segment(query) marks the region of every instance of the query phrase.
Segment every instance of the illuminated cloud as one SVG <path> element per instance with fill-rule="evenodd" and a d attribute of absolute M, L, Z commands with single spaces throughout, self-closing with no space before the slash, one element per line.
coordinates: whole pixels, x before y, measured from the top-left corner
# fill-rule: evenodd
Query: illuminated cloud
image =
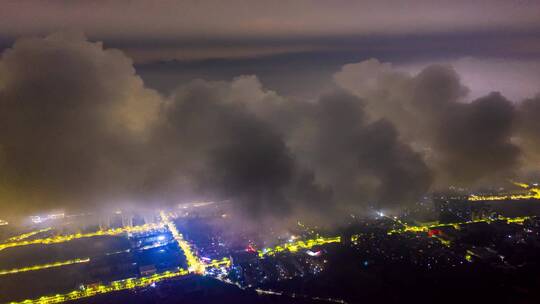
<path fill-rule="evenodd" d="M 136 152 L 147 139 L 149 130 L 158 117 L 161 98 L 155 91 L 145 88 L 142 81 L 135 73 L 131 60 L 118 50 L 104 50 L 102 44 L 88 42 L 81 34 L 55 34 L 42 38 L 22 38 L 2 54 L 0 62 L 0 192 L 3 207 L 13 210 L 29 208 L 51 207 L 55 205 L 80 205 L 93 202 L 99 198 L 110 197 L 130 185 L 138 174 L 133 164 L 140 161 Z"/>
<path fill-rule="evenodd" d="M 372 59 L 360 63 L 345 65 L 342 70 L 335 75 L 335 82 L 367 101 L 367 110 L 374 116 L 390 120 L 396 127 L 402 138 L 406 139 L 416 150 L 425 152 L 425 157 L 440 184 L 445 186 L 449 183 L 469 186 L 487 179 L 491 181 L 506 177 L 510 177 L 518 166 L 520 150 L 512 141 L 513 124 L 516 119 L 514 105 L 498 93 L 493 93 L 469 102 L 464 102 L 469 91 L 467 87 L 461 83 L 459 76 L 450 65 L 433 65 L 423 68 L 416 76 L 396 70 L 390 65 Z"/>
<path fill-rule="evenodd" d="M 238 211 L 255 219 L 304 215 L 332 219 L 334 214 L 364 211 L 367 207 L 398 208 L 406 206 L 431 189 L 453 183 L 471 186 L 482 182 L 508 178 L 519 172 L 522 159 L 530 156 L 537 147 L 535 125 L 536 99 L 515 105 L 500 94 L 493 93 L 471 101 L 467 99 L 469 89 L 450 65 L 430 65 L 413 75 L 374 59 L 344 66 L 334 77 L 336 87 L 312 100 L 290 98 L 265 87 L 256 75 L 238 76 L 229 81 L 193 80 L 178 84 L 168 96 L 146 87 L 136 73 L 131 60 L 119 50 L 104 48 L 102 43 L 88 41 L 82 34 L 62 33 L 39 38 L 21 38 L 1 55 L 0 67 L 0 208 L 12 212 L 56 207 L 77 208 L 111 208 L 125 202 L 138 206 L 171 205 L 180 201 L 199 200 L 231 201 L 237 203 Z"/>

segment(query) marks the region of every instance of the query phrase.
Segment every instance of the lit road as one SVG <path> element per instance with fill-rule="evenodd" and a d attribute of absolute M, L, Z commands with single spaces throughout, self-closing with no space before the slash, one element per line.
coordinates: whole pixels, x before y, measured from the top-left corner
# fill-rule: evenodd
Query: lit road
<path fill-rule="evenodd" d="M 64 266 L 89 262 L 90 261 L 89 257 L 84 259 L 75 259 L 71 260 L 45 264 L 26 267 L 7 270 L 0 270 L 0 276 L 3 275 L 14 274 L 24 272 L 33 271 L 51 268 Z"/>
<path fill-rule="evenodd" d="M 73 240 L 83 238 L 87 238 L 99 236 L 110 236 L 119 235 L 125 233 L 135 233 L 149 231 L 163 228 L 163 224 L 147 224 L 139 226 L 118 228 L 116 229 L 100 230 L 95 232 L 87 233 L 80 233 L 68 235 L 61 235 L 48 238 L 29 240 L 17 241 L 5 243 L 0 244 L 0 250 L 13 247 L 33 245 L 36 244 L 51 244 L 67 242 Z"/>

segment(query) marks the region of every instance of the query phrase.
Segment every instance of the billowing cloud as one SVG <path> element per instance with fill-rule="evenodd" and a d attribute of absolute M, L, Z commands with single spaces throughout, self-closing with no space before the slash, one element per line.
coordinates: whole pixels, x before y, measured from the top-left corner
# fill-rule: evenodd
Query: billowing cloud
<path fill-rule="evenodd" d="M 445 176 L 451 181 L 460 185 L 474 185 L 474 182 L 486 180 L 491 181 L 511 178 L 518 167 L 520 154 L 519 147 L 511 142 L 512 128 L 515 117 L 513 105 L 506 99 L 498 93 L 494 93 L 478 99 L 469 104 L 457 104 L 451 107 L 440 117 L 441 121 L 437 127 L 433 145 L 440 171 L 440 175 Z"/>
<path fill-rule="evenodd" d="M 449 59 L 416 63 L 407 63 L 396 66 L 396 69 L 412 73 L 417 73 L 422 70 L 425 66 L 433 64 L 440 64 L 451 65 L 459 75 L 462 83 L 465 83 L 469 89 L 468 100 L 473 100 L 489 94 L 491 91 L 496 90 L 513 102 L 519 102 L 525 99 L 530 98 L 539 93 L 540 89 L 540 63 L 537 59 L 525 58 L 521 59 L 505 58 L 480 58 L 467 56 L 457 59 L 449 60 Z"/>
<path fill-rule="evenodd" d="M 132 186 L 136 172 L 134 164 L 140 161 L 136 152 L 147 139 L 149 129 L 157 120 L 161 99 L 156 92 L 145 88 L 141 80 L 135 73 L 131 60 L 118 50 L 104 50 L 100 43 L 90 43 L 80 34 L 57 34 L 42 38 L 19 39 L 13 47 L 3 53 L 0 63 L 0 190 L 2 198 L 2 207 L 11 209 L 83 204 L 106 198 L 110 199 Z"/>
<path fill-rule="evenodd" d="M 157 181 L 154 185 L 158 190 L 159 196 L 170 196 L 182 199 L 234 199 L 244 206 L 249 212 L 256 213 L 273 209 L 282 213 L 285 200 L 282 195 L 285 187 L 290 183 L 293 169 L 293 161 L 281 137 L 273 128 L 257 118 L 241 101 L 245 98 L 254 97 L 251 93 L 264 99 L 265 94 L 257 87 L 247 88 L 243 83 L 246 79 L 240 78 L 231 83 L 198 81 L 179 87 L 171 97 L 163 113 L 161 124 L 154 131 L 152 141 L 153 153 L 150 157 L 156 157 L 155 179 L 151 177 L 150 182 Z"/>
<path fill-rule="evenodd" d="M 343 92 L 334 92 L 313 102 L 287 100 L 271 91 L 265 90 L 254 76 L 243 76 L 228 82 L 210 82 L 198 80 L 178 88 L 169 101 L 161 127 L 157 128 L 152 145 L 167 155 L 157 172 L 159 193 L 178 195 L 175 190 L 183 189 L 182 194 L 192 198 L 210 197 L 233 200 L 242 206 L 242 210 L 252 215 L 293 214 L 297 211 L 315 216 L 322 212 L 344 212 L 352 210 L 364 210 L 368 204 L 383 206 L 397 206 L 412 202 L 429 188 L 430 174 L 421 157 L 400 141 L 392 125 L 384 120 L 368 124 L 361 99 Z"/>
<path fill-rule="evenodd" d="M 289 143 L 300 163 L 314 171 L 317 183 L 325 188 L 332 189 L 336 206 L 345 210 L 366 208 L 369 204 L 373 207 L 394 207 L 406 205 L 412 202 L 428 189 L 431 182 L 430 172 L 419 154 L 413 151 L 408 145 L 401 142 L 393 125 L 387 120 L 377 120 L 372 122 L 365 111 L 363 100 L 344 92 L 336 92 L 321 97 L 317 103 L 308 105 L 295 118 L 300 120 L 290 133 Z"/>
<path fill-rule="evenodd" d="M 497 92 L 465 104 L 468 89 L 462 84 L 458 75 L 450 65 L 432 65 L 425 68 L 416 75 L 412 75 L 395 70 L 390 64 L 385 64 L 373 59 L 356 64 L 347 65 L 334 77 L 337 83 L 367 101 L 367 109 L 373 116 L 387 119 L 394 123 L 401 137 L 403 138 L 419 151 L 426 151 L 426 159 L 441 184 L 473 185 L 489 177 L 490 180 L 503 177 L 508 178 L 517 169 L 520 155 L 519 148 L 511 141 L 514 118 L 514 105 Z"/>
<path fill-rule="evenodd" d="M 540 95 L 536 96 L 536 97 L 527 99 L 520 103 L 517 110 L 518 116 L 516 124 L 516 132 L 517 130 L 516 140 L 519 142 L 524 154 L 525 171 L 540 170 L 540 121 L 538 118 L 540 114 Z"/>
<path fill-rule="evenodd" d="M 119 50 L 108 49 L 77 34 L 55 34 L 42 38 L 21 38 L 1 56 L 0 71 L 0 208 L 4 210 L 40 210 L 53 207 L 82 208 L 111 207 L 126 203 L 143 206 L 174 204 L 199 199 L 234 202 L 240 212 L 254 218 L 313 216 L 331 218 L 333 214 L 359 212 L 369 207 L 398 209 L 413 202 L 429 190 L 434 180 L 440 185 L 451 183 L 470 185 L 495 178 L 506 178 L 515 174 L 523 158 L 537 149 L 536 98 L 523 102 L 518 108 L 497 92 L 465 104 L 468 90 L 450 66 L 432 65 L 413 75 L 395 70 L 391 65 L 372 60 L 345 66 L 334 78 L 340 87 L 310 101 L 286 97 L 265 88 L 256 76 L 240 76 L 228 81 L 195 80 L 179 84 L 169 96 L 163 96 L 145 86 L 135 72 L 131 60 Z"/>

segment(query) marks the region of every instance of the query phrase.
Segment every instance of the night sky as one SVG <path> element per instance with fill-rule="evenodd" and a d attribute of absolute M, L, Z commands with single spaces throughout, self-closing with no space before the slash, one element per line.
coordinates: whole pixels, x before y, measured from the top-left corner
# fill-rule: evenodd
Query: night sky
<path fill-rule="evenodd" d="M 511 179 L 528 180 L 537 175 L 540 157 L 540 3 L 535 1 L 376 1 L 1 1 L 0 10 L 0 212 L 11 214 L 43 211 L 56 208 L 83 209 L 170 205 L 193 200 L 234 200 L 240 212 L 256 217 L 317 216 L 364 210 L 369 204 L 394 210 L 409 205 L 426 193 L 455 185 L 472 188 L 501 185 Z"/>

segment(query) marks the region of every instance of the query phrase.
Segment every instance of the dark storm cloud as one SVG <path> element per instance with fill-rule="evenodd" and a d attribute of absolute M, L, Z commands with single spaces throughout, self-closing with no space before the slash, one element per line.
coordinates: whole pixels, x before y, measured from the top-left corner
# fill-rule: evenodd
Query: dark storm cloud
<path fill-rule="evenodd" d="M 230 82 L 217 82 L 195 81 L 176 90 L 166 109 L 163 124 L 155 131 L 152 145 L 168 155 L 157 171 L 160 192 L 171 194 L 180 189 L 193 198 L 224 198 L 236 201 L 251 215 L 290 214 L 300 210 L 305 214 L 316 214 L 320 212 L 363 210 L 369 201 L 385 207 L 409 203 L 428 189 L 430 180 L 429 172 L 419 155 L 400 142 L 392 125 L 383 121 L 367 124 L 361 99 L 342 92 L 329 94 L 314 103 L 286 100 L 272 92 L 263 90 L 255 77 L 240 77 Z"/>
<path fill-rule="evenodd" d="M 212 83 L 199 80 L 177 89 L 165 109 L 161 125 L 154 130 L 152 144 L 156 149 L 154 155 L 163 159 L 155 173 L 160 184 L 154 185 L 165 194 L 177 195 L 179 190 L 193 199 L 233 199 L 244 206 L 250 213 L 259 214 L 273 210 L 278 213 L 287 212 L 283 195 L 284 188 L 292 181 L 293 161 L 281 137 L 270 126 L 259 120 L 232 96 L 237 92 L 226 83 Z"/>
<path fill-rule="evenodd" d="M 459 104 L 450 107 L 441 120 L 434 144 L 435 150 L 440 161 L 441 171 L 448 176 L 449 180 L 460 185 L 470 185 L 481 179 L 488 178 L 492 180 L 510 178 L 517 168 L 520 152 L 518 147 L 511 142 L 512 128 L 514 117 L 513 105 L 498 93 L 493 93 L 485 97 L 480 98 L 467 105 Z"/>
<path fill-rule="evenodd" d="M 463 102 L 468 90 L 461 82 L 458 76 L 451 66 L 434 65 L 427 67 L 415 76 L 396 71 L 388 64 L 383 64 L 374 59 L 356 64 L 347 65 L 335 76 L 337 83 L 367 100 L 369 112 L 376 117 L 385 117 L 395 124 L 402 137 L 418 150 L 426 152 L 426 160 L 434 171 L 439 183 L 443 185 L 450 183 L 461 185 L 470 185 L 487 180 L 491 181 L 512 176 L 519 164 L 520 153 L 519 148 L 512 140 L 513 125 L 516 119 L 514 105 L 497 92 L 468 103 Z"/>
<path fill-rule="evenodd" d="M 315 103 L 288 100 L 271 91 L 264 90 L 256 77 L 250 76 L 239 77 L 230 82 L 195 81 L 177 88 L 169 98 L 164 98 L 144 86 L 135 74 L 130 60 L 119 51 L 103 49 L 101 44 L 89 42 L 77 34 L 57 34 L 42 38 L 22 39 L 2 55 L 0 80 L 2 195 L 3 209 L 36 209 L 61 206 L 74 207 L 115 206 L 124 202 L 169 204 L 192 199 L 234 200 L 250 215 L 281 214 L 310 209 L 311 213 L 338 208 L 345 210 L 360 208 L 370 199 L 385 205 L 409 201 L 426 190 L 429 184 L 428 173 L 417 155 L 400 142 L 392 125 L 386 122 L 368 123 L 361 100 L 346 93 L 334 93 L 323 97 Z"/>
<path fill-rule="evenodd" d="M 540 114 L 540 94 L 535 97 L 524 100 L 519 106 L 517 110 L 518 116 L 516 126 L 517 132 L 517 136 L 521 144 L 521 146 L 524 152 L 524 162 L 529 170 L 540 170 L 540 119 L 538 119 Z"/>
<path fill-rule="evenodd" d="M 313 105 L 311 110 L 297 116 L 303 121 L 291 131 L 290 144 L 300 163 L 314 171 L 316 183 L 333 190 L 335 206 L 344 210 L 358 210 L 366 207 L 370 201 L 372 206 L 391 207 L 402 206 L 412 202 L 429 188 L 431 176 L 421 157 L 398 139 L 398 134 L 392 124 L 385 120 L 371 122 L 364 110 L 364 104 L 359 98 L 343 92 L 335 92 L 322 97 Z"/>
<path fill-rule="evenodd" d="M 42 38 L 20 38 L 12 48 L 4 52 L 0 64 L 0 207 L 4 209 L 33 210 L 61 206 L 75 208 L 109 207 L 127 203 L 143 206 L 176 204 L 180 202 L 204 199 L 235 202 L 242 213 L 260 218 L 263 214 L 282 218 L 304 216 L 322 217 L 365 210 L 369 206 L 380 208 L 401 208 L 413 202 L 431 188 L 433 179 L 439 184 L 454 182 L 470 185 L 497 177 L 510 178 L 519 168 L 522 151 L 531 151 L 537 128 L 530 113 L 536 113 L 536 99 L 522 103 L 518 108 L 499 94 L 491 94 L 468 103 L 464 102 L 468 90 L 451 67 L 438 65 L 429 66 L 416 75 L 396 71 L 391 65 L 372 60 L 344 66 L 335 76 L 336 84 L 344 89 L 335 89 L 311 101 L 288 98 L 264 87 L 256 76 L 239 76 L 230 81 L 194 80 L 177 86 L 166 98 L 146 87 L 136 73 L 131 60 L 119 50 L 103 48 L 101 43 L 90 42 L 79 34 L 55 34 Z"/>

